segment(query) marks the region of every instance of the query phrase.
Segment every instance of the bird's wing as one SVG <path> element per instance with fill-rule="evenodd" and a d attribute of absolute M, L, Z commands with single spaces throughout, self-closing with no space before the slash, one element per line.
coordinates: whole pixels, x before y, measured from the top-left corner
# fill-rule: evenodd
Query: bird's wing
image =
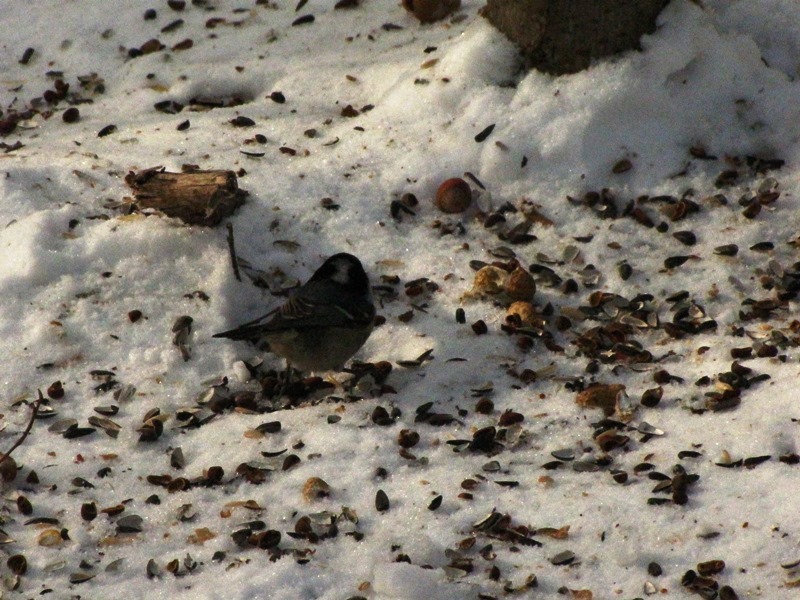
<path fill-rule="evenodd" d="M 352 307 L 346 309 L 337 304 L 325 304 L 315 303 L 302 296 L 295 296 L 278 308 L 252 321 L 245 323 L 234 329 L 216 334 L 212 337 L 227 338 L 237 340 L 245 340 L 256 339 L 266 334 L 291 330 L 299 330 L 326 327 L 350 328 L 367 325 L 374 319 L 375 313 L 374 307 L 369 303 L 354 302 Z"/>
<path fill-rule="evenodd" d="M 243 324 L 233 329 L 212 335 L 216 338 L 227 338 L 237 340 L 251 339 L 259 337 L 264 330 L 265 321 L 274 316 L 281 308 L 277 308 L 253 320 Z"/>
<path fill-rule="evenodd" d="M 274 317 L 268 322 L 264 324 L 264 331 L 277 331 L 289 329 L 296 330 L 323 327 L 334 327 L 347 328 L 361 326 L 370 322 L 374 319 L 374 309 L 371 305 L 361 306 L 361 303 L 348 303 L 346 308 L 338 303 L 316 303 L 303 296 L 295 296 L 280 307 Z"/>

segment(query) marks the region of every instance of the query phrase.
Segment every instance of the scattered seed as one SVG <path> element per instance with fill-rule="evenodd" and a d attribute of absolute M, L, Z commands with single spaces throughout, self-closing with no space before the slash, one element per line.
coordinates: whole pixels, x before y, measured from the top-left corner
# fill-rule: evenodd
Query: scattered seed
<path fill-rule="evenodd" d="M 724 245 L 718 246 L 714 249 L 714 253 L 718 255 L 729 256 L 735 256 L 738 252 L 738 246 L 735 244 L 728 244 Z"/>
<path fill-rule="evenodd" d="M 491 124 L 475 136 L 475 142 L 481 143 L 486 140 L 495 128 L 495 124 Z"/>
<path fill-rule="evenodd" d="M 575 453 L 573 449 L 569 448 L 564 448 L 566 449 L 561 449 L 551 452 L 551 455 L 555 458 L 562 461 L 571 461 L 575 459 Z"/>
<path fill-rule="evenodd" d="M 685 450 L 678 453 L 678 457 L 683 460 L 689 458 L 698 458 L 702 456 L 702 453 L 695 451 Z"/>
<path fill-rule="evenodd" d="M 494 403 L 489 398 L 483 397 L 476 402 L 475 408 L 475 412 L 482 414 L 490 414 L 494 409 Z"/>
<path fill-rule="evenodd" d="M 668 269 L 673 269 L 679 267 L 689 260 L 692 256 L 672 256 L 664 260 L 664 267 Z"/>
<path fill-rule="evenodd" d="M 631 170 L 633 166 L 631 161 L 627 159 L 621 159 L 613 165 L 612 169 L 612 173 L 616 174 L 620 174 Z"/>
<path fill-rule="evenodd" d="M 750 245 L 750 250 L 756 252 L 766 252 L 770 251 L 774 249 L 774 243 L 770 241 L 757 243 L 751 246 Z"/>
<path fill-rule="evenodd" d="M 725 567 L 725 562 L 722 560 L 712 560 L 703 562 L 697 564 L 697 573 L 702 576 L 708 576 L 717 574 L 723 571 Z"/>
<path fill-rule="evenodd" d="M 104 137 L 109 135 L 117 131 L 117 126 L 112 124 L 111 124 L 104 127 L 98 132 L 97 136 L 100 137 Z"/>
<path fill-rule="evenodd" d="M 394 421 L 387 410 L 383 406 L 377 405 L 373 410 L 371 415 L 371 419 L 376 425 L 383 426 L 387 426 L 391 425 Z"/>
<path fill-rule="evenodd" d="M 314 15 L 305 15 L 298 18 L 293 21 L 291 25 L 296 26 L 313 23 L 315 19 Z"/>
<path fill-rule="evenodd" d="M 137 515 L 132 514 L 121 517 L 116 523 L 118 533 L 137 533 L 142 532 L 143 518 Z"/>
<path fill-rule="evenodd" d="M 277 433 L 281 431 L 282 425 L 280 421 L 270 421 L 258 425 L 255 429 L 261 433 L 268 434 L 272 434 Z"/>
<path fill-rule="evenodd" d="M 728 585 L 724 585 L 719 589 L 718 596 L 718 600 L 738 600 L 739 597 L 732 587 Z"/>
<path fill-rule="evenodd" d="M 751 202 L 742 212 L 743 216 L 748 219 L 754 219 L 761 211 L 762 207 L 761 203 L 757 202 Z"/>
<path fill-rule="evenodd" d="M 420 439 L 420 435 L 415 431 L 407 429 L 402 429 L 398 435 L 398 443 L 401 447 L 406 449 L 411 448 L 415 446 L 419 443 Z"/>
<path fill-rule="evenodd" d="M 472 329 L 476 335 L 482 335 L 488 333 L 488 328 L 486 324 L 483 320 L 478 320 L 471 325 Z"/>
<path fill-rule="evenodd" d="M 375 503 L 376 510 L 379 512 L 384 512 L 390 509 L 390 504 L 389 499 L 387 495 L 383 490 L 379 489 L 376 494 Z"/>
<path fill-rule="evenodd" d="M 18 62 L 23 65 L 27 65 L 33 56 L 35 51 L 33 47 L 26 48 Z"/>
<path fill-rule="evenodd" d="M 552 564 L 557 566 L 564 565 L 568 565 L 574 562 L 577 556 L 571 551 L 567 550 L 559 553 L 549 559 Z"/>
<path fill-rule="evenodd" d="M 617 270 L 620 277 L 623 281 L 627 281 L 633 273 L 633 269 L 630 264 L 626 262 L 623 262 L 618 265 Z"/>
<path fill-rule="evenodd" d="M 695 245 L 697 241 L 696 235 L 690 231 L 677 231 L 672 234 L 675 238 L 683 244 L 689 246 Z"/>
<path fill-rule="evenodd" d="M 281 471 L 287 471 L 299 464 L 300 464 L 301 460 L 298 456 L 294 454 L 289 454 L 284 460 L 281 467 Z"/>
<path fill-rule="evenodd" d="M 78 122 L 80 119 L 80 113 L 78 108 L 74 107 L 69 107 L 71 108 L 66 109 L 62 115 L 63 122 L 70 124 Z"/>
<path fill-rule="evenodd" d="M 10 571 L 16 575 L 24 575 L 27 570 L 27 561 L 24 555 L 20 554 L 16 554 L 9 557 L 7 561 L 7 565 Z"/>

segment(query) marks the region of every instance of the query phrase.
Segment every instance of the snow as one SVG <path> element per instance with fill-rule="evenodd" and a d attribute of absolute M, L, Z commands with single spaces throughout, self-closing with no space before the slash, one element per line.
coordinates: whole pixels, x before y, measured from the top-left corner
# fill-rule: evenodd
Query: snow
<path fill-rule="evenodd" d="M 742 321 L 743 300 L 775 297 L 761 279 L 794 270 L 800 126 L 797 50 L 800 46 L 800 8 L 791 0 L 674 2 L 661 14 L 658 31 L 642 40 L 643 52 L 623 54 L 570 77 L 520 72 L 514 47 L 476 14 L 481 3 L 465 0 L 454 19 L 422 27 L 395 3 L 364 2 L 354 10 L 334 10 L 331 3 L 214 1 L 173 12 L 165 3 L 71 0 L 58 6 L 39 0 L 0 7 L 0 106 L 19 111 L 54 85 L 47 71 L 60 71 L 82 102 L 79 123 L 64 123 L 62 100 L 49 118 L 37 113 L 0 141 L 24 146 L 0 154 L 0 450 L 8 450 L 29 423 L 31 402 L 57 380 L 66 394 L 49 402 L 57 415 L 38 419 L 13 456 L 21 469 L 15 480 L 3 482 L 4 554 L 26 556 L 28 568 L 8 597 L 62 597 L 339 599 L 357 597 L 392 600 L 502 597 L 536 574 L 534 597 L 585 597 L 568 590 L 590 590 L 595 598 L 693 597 L 680 580 L 700 562 L 721 558 L 727 566 L 713 577 L 741 597 L 790 598 L 799 573 L 780 566 L 800 559 L 794 492 L 798 466 L 778 460 L 798 453 L 796 302 L 792 299 L 766 319 Z M 125 215 L 108 205 L 132 194 L 123 179 L 128 172 L 160 165 L 177 172 L 185 164 L 236 171 L 249 199 L 232 218 L 238 255 L 277 281 L 306 279 L 325 257 L 342 250 L 359 256 L 376 284 L 389 274 L 400 277 L 399 297 L 378 308 L 385 318 L 356 357 L 366 362 L 391 361 L 390 394 L 362 385 L 351 402 L 340 388 L 330 398 L 267 414 L 227 409 L 199 428 L 181 428 L 177 418 L 225 374 L 231 391 L 258 389 L 242 362 L 261 356 L 253 347 L 210 336 L 273 308 L 282 299 L 233 275 L 224 228 L 187 227 L 160 216 Z M 633 335 L 658 361 L 639 365 L 607 362 L 592 375 L 571 331 L 554 334 L 564 352 L 550 351 L 539 338 L 527 354 L 501 329 L 506 311 L 498 302 L 465 298 L 474 276 L 470 260 L 492 261 L 497 246 L 510 246 L 523 265 L 546 264 L 562 277 L 579 279 L 590 263 L 603 274 L 598 285 L 568 296 L 539 277 L 535 304 L 573 311 L 598 289 L 626 297 L 653 293 L 661 323 L 673 320 L 667 296 L 686 289 L 718 324 L 717 330 L 673 340 L 661 329 Z M 604 457 L 591 435 L 603 412 L 576 405 L 576 380 L 623 384 L 636 409 L 628 425 L 652 424 L 666 434 L 646 439 L 629 428 L 626 447 L 608 450 L 611 464 L 596 472 L 541 468 L 556 450 L 571 448 L 579 458 Z M 470 172 L 487 187 L 476 201 L 482 209 L 530 200 L 554 225 L 533 225 L 534 242 L 512 246 L 476 220 L 474 211 L 454 218 L 437 212 L 431 200 L 440 182 Z M 689 195 L 701 209 L 661 234 L 626 217 L 601 221 L 592 209 L 567 201 L 606 187 L 614 192 L 619 209 L 638 196 Z M 739 361 L 771 379 L 751 384 L 735 409 L 692 413 L 731 365 L 731 350 L 765 342 L 778 346 L 778 355 Z M 535 532 L 541 548 L 490 536 L 475 525 L 495 509 L 530 529 L 570 527 L 565 540 Z M 453 449 L 511 408 L 524 416 L 497 455 Z M 700 478 L 688 488 L 688 504 L 648 505 L 655 484 L 639 463 L 672 477 L 676 463 Z M 66 439 L 51 427 L 64 418 L 86 427 L 97 406 L 118 405 L 119 434 Z M 276 561 L 267 550 L 239 547 L 230 535 L 254 519 L 282 534 Z M 744 174 L 732 186 L 716 189 L 716 177 L 746 155 L 786 160 L 782 169 Z M 150 475 L 196 478 L 216 464 L 224 469 L 223 483 L 173 493 L 146 480 Z M 234 107 L 166 114 L 153 109 L 155 102 L 234 97 L 246 102 Z M 776 186 L 781 196 L 751 220 L 742 216 L 741 196 Z M 315 543 L 287 535 L 308 514 L 318 534 L 338 514 L 338 535 Z M 660 368 L 675 376 L 657 407 L 638 405 Z M 189 361 L 173 345 L 173 323 L 182 314 L 193 318 Z M 155 407 L 165 416 L 163 435 L 155 442 L 138 442 L 144 416 Z M 457 419 L 441 427 L 415 421 L 416 409 L 425 402 Z M 416 215 L 393 220 L 388 207 L 406 192 L 417 195 Z M 310 477 L 320 477 L 332 487 L 328 497 L 308 501 L 301 492 Z M 93 370 L 107 370 L 134 395 L 116 400 Z M 262 484 L 250 483 L 235 471 L 242 464 L 273 469 Z M 425 277 L 439 290 L 408 298 L 401 283 Z M 475 413 L 476 390 L 491 381 L 492 414 Z M 123 504 L 121 514 L 82 520 L 81 505 L 92 502 L 101 510 Z M 403 428 L 418 431 L 421 441 L 403 458 L 396 439 Z M 393 424 L 381 428 L 370 419 L 375 406 L 401 411 Z M 770 459 L 751 468 L 717 466 L 727 452 L 731 461 L 769 455 Z M 118 519 L 133 514 L 143 519 L 140 533 L 118 534 Z M 103 94 L 80 88 L 77 78 L 95 72 L 105 81 Z M 153 37 L 168 48 L 132 59 L 127 54 Z M 66 531 L 54 547 L 39 544 L 42 530 Z M 464 226 L 464 234 L 442 235 L 435 220 Z M 699 243 L 683 247 L 671 233 L 692 230 Z M 664 269 L 665 257 L 696 255 L 677 269 Z M 433 358 L 415 369 L 399 366 L 431 349 Z M 228 122 L 240 114 L 256 121 L 254 128 L 235 128 Z M 255 435 L 256 426 L 280 420 L 280 432 Z M 578 558 L 559 567 L 549 560 L 567 549 Z M 735 257 L 715 255 L 717 245 L 737 243 Z M 378 489 L 391 500 L 388 511 L 375 510 Z M 169 464 L 175 447 L 186 457 L 182 470 Z M 656 223 L 665 220 L 657 204 L 643 204 Z M 628 281 L 616 274 L 623 259 L 634 268 Z M 506 373 L 537 371 L 528 385 Z M 469 325 L 484 319 L 489 333 L 478 337 Z M 288 471 L 280 467 L 288 453 L 302 460 Z M 33 504 L 30 516 L 17 508 L 20 494 Z M 619 160 L 631 160 L 631 171 L 612 173 Z M 195 43 L 188 51 L 169 49 L 188 37 Z M 766 254 L 749 248 L 766 240 L 775 244 Z M 494 131 L 480 144 L 473 138 L 494 123 Z M 185 23 L 172 32 L 159 31 L 178 17 Z M 27 46 L 36 50 L 27 65 L 18 62 Z M 714 160 L 692 157 L 691 147 L 704 149 Z M 626 471 L 627 483 L 615 483 L 611 470 Z M 316 16 L 312 24 L 292 26 L 305 13 Z M 336 212 L 321 207 L 323 197 L 341 205 Z M 465 308 L 467 324 L 455 323 L 456 308 Z M 575 332 L 602 324 L 572 321 Z M 181 561 L 177 577 L 166 570 L 173 559 Z M 663 567 L 662 576 L 647 573 L 651 561 Z M 70 582 L 75 573 L 94 576 L 86 582 Z M 725 193 L 727 206 L 707 199 Z M 578 259 L 561 259 L 575 245 Z M 348 104 L 361 114 L 341 116 Z M 203 527 L 214 537 L 197 541 Z M 97 137 L 111 123 L 117 132 Z"/>

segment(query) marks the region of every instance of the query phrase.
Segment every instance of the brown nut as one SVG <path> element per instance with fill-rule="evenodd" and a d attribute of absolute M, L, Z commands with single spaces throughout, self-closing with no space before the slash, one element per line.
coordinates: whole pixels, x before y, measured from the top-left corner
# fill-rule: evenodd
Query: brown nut
<path fill-rule="evenodd" d="M 451 178 L 443 182 L 438 188 L 435 199 L 435 204 L 442 212 L 449 213 L 460 213 L 465 211 L 470 205 L 472 201 L 472 193 L 469 184 L 461 178 Z"/>
<path fill-rule="evenodd" d="M 472 296 L 494 295 L 498 294 L 503 290 L 504 282 L 506 275 L 505 271 L 494 266 L 488 265 L 476 272 L 473 282 L 473 287 L 467 295 Z"/>
<path fill-rule="evenodd" d="M 535 308 L 531 303 L 524 301 L 517 301 L 512 303 L 507 310 L 507 316 L 512 315 L 517 315 L 522 323 L 522 324 L 531 326 L 541 320 L 540 317 Z"/>
<path fill-rule="evenodd" d="M 418 19 L 423 23 L 430 23 L 442 19 L 460 7 L 460 0 L 402 0 L 402 5 Z"/>
<path fill-rule="evenodd" d="M 504 291 L 511 299 L 519 301 L 532 301 L 536 290 L 536 284 L 531 274 L 523 268 L 518 266 L 515 270 L 511 272 L 504 284 Z"/>

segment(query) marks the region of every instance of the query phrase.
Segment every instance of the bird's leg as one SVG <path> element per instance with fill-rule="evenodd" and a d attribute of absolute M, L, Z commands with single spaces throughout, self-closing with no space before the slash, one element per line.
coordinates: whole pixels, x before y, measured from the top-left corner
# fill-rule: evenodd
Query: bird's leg
<path fill-rule="evenodd" d="M 284 382 L 287 386 L 292 383 L 292 378 L 293 370 L 291 366 L 291 364 L 287 359 L 286 364 L 286 369 L 284 373 Z"/>
<path fill-rule="evenodd" d="M 280 390 L 280 395 L 284 395 L 287 393 L 294 382 L 294 376 L 295 370 L 291 366 L 290 362 L 287 359 L 286 365 L 286 369 L 282 374 L 282 378 Z"/>

